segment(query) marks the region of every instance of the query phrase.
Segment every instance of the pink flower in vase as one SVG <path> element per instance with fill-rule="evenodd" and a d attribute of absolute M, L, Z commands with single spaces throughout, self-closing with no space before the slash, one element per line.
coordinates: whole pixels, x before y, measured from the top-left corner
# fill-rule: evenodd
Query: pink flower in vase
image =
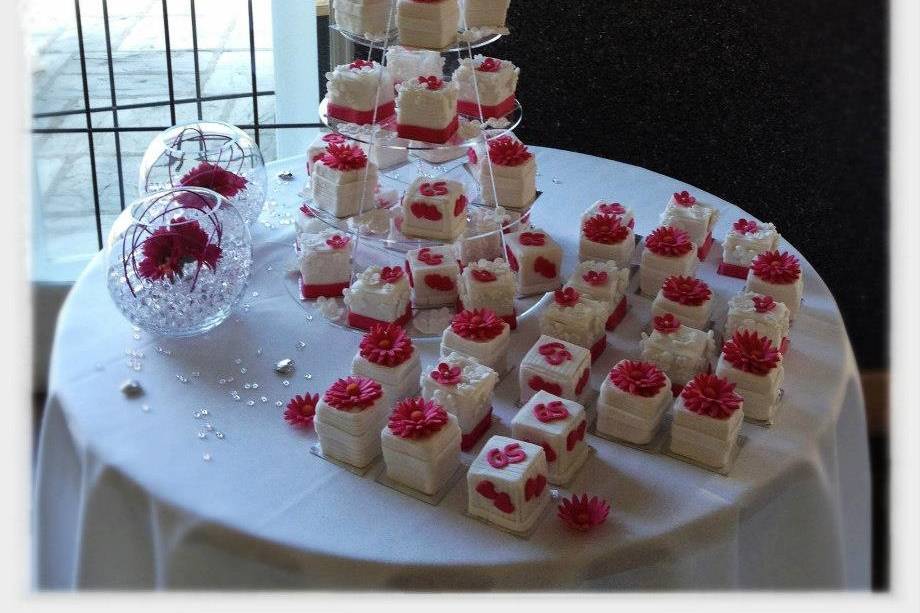
<path fill-rule="evenodd" d="M 207 162 L 201 162 L 182 177 L 179 183 L 180 187 L 197 187 L 209 189 L 220 194 L 229 200 L 238 194 L 241 190 L 245 189 L 248 183 L 247 179 L 218 165 Z M 186 193 L 179 196 L 177 201 L 188 206 L 194 205 L 193 199 L 198 200 L 195 195 Z"/>

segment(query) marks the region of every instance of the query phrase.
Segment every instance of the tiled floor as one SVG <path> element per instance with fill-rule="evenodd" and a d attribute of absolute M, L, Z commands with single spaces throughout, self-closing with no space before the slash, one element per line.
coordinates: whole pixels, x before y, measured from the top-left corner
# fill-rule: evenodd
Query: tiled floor
<path fill-rule="evenodd" d="M 98 250 L 87 134 L 34 134 L 32 140 L 37 189 L 33 197 L 42 251 L 54 262 L 81 259 Z M 121 105 L 168 100 L 162 0 L 108 0 L 109 20 L 117 103 Z M 60 0 L 30 0 L 27 21 L 32 57 L 33 113 L 83 110 L 83 91 L 74 4 Z M 247 2 L 243 0 L 196 0 L 196 13 L 201 89 L 204 96 L 249 92 L 251 88 Z M 101 0 L 81 0 L 81 8 L 89 94 L 91 108 L 112 106 Z M 167 0 L 175 99 L 190 98 L 196 96 L 189 0 Z M 104 234 L 121 209 L 114 134 L 94 134 L 97 174 Z M 274 89 L 270 2 L 253 2 L 258 89 L 265 91 Z M 123 132 L 120 137 L 125 198 L 128 203 L 136 194 L 139 163 L 149 141 L 157 132 Z M 203 103 L 203 117 L 234 123 L 253 123 L 251 98 Z M 168 106 L 119 111 L 119 126 L 167 126 L 172 123 Z M 83 113 L 34 120 L 36 128 L 84 128 L 86 123 Z M 274 121 L 274 96 L 261 96 L 258 101 L 260 122 Z M 275 136 L 272 130 L 261 131 L 261 147 L 267 162 L 275 158 Z M 197 118 L 195 103 L 176 106 L 177 123 Z M 112 127 L 114 118 L 111 110 L 92 113 L 93 126 Z"/>

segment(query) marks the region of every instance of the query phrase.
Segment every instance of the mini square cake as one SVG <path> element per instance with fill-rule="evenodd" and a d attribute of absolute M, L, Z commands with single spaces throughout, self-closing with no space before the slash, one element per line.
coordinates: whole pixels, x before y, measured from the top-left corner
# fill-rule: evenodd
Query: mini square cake
<path fill-rule="evenodd" d="M 460 58 L 459 66 L 451 79 L 459 84 L 458 113 L 477 119 L 502 118 L 515 108 L 515 95 L 520 69 L 510 61 L 477 55 L 472 58 Z"/>
<path fill-rule="evenodd" d="M 685 231 L 668 226 L 655 229 L 645 238 L 645 248 L 641 255 L 639 275 L 640 279 L 640 292 L 647 297 L 652 298 L 657 295 L 666 278 L 673 275 L 685 275 L 694 276 L 698 263 L 696 256 L 696 245 L 690 241 L 689 235 Z"/>
<path fill-rule="evenodd" d="M 302 235 L 299 240 L 301 251 L 300 257 L 301 287 L 302 296 L 306 299 L 325 297 L 333 298 L 341 296 L 351 280 L 352 270 L 351 260 L 353 245 L 349 236 L 330 229 L 318 233 Z"/>
<path fill-rule="evenodd" d="M 491 310 L 509 324 L 513 331 L 516 327 L 515 298 L 515 285 L 514 276 L 510 267 L 504 259 L 498 258 L 491 261 L 483 260 L 467 265 L 460 274 L 459 293 L 460 308 L 469 309 L 478 309 L 483 308 Z"/>
<path fill-rule="evenodd" d="M 396 84 L 423 76 L 444 74 L 445 57 L 438 52 L 424 49 L 416 49 L 396 45 L 387 48 L 385 63 Z"/>
<path fill-rule="evenodd" d="M 581 260 L 593 259 L 598 260 L 611 260 L 621 267 L 630 267 L 635 249 L 635 236 L 632 228 L 624 224 L 622 217 L 601 213 L 582 219 L 579 246 L 579 256 Z"/>
<path fill-rule="evenodd" d="M 713 294 L 708 285 L 702 280 L 685 276 L 670 276 L 664 282 L 652 304 L 652 316 L 658 316 L 668 313 L 672 314 L 685 325 L 700 330 L 706 330 L 709 324 L 713 308 Z"/>
<path fill-rule="evenodd" d="M 457 419 L 436 402 L 416 397 L 403 400 L 397 403 L 381 433 L 382 450 L 388 478 L 428 495 L 433 495 L 445 485 L 460 465 L 460 443 L 461 435 Z"/>
<path fill-rule="evenodd" d="M 642 331 L 640 343 L 642 360 L 652 362 L 666 373 L 672 384 L 673 391 L 676 393 L 697 374 L 711 370 L 711 362 L 715 352 L 715 342 L 712 330 L 705 332 L 682 325 L 678 319 L 669 313 L 653 318 L 653 329 L 650 335 Z"/>
<path fill-rule="evenodd" d="M 518 532 L 526 532 L 534 526 L 549 502 L 548 471 L 545 453 L 540 446 L 502 436 L 492 436 L 487 442 L 471 465 L 467 474 L 468 492 L 468 514 L 482 518 L 506 529 Z"/>
<path fill-rule="evenodd" d="M 461 0 L 461 4 L 463 13 L 463 18 L 460 23 L 465 24 L 467 28 L 504 28 L 506 21 L 508 8 L 511 0 Z"/>
<path fill-rule="evenodd" d="M 506 134 L 488 141 L 488 164 L 485 159 L 480 162 L 474 148 L 473 153 L 477 160 L 473 167 L 475 176 L 480 185 L 481 199 L 488 205 L 517 209 L 527 207 L 533 203 L 536 197 L 536 163 L 533 155 L 522 142 Z"/>
<path fill-rule="evenodd" d="M 459 27 L 459 6 L 457 0 L 399 0 L 397 10 L 397 23 L 399 31 L 400 44 L 404 46 L 431 49 L 441 49 L 448 46 L 456 40 Z"/>
<path fill-rule="evenodd" d="M 588 260 L 578 264 L 573 273 L 564 286 L 571 287 L 586 296 L 603 304 L 606 310 L 605 330 L 610 331 L 615 329 L 625 316 L 627 309 L 627 302 L 626 293 L 629 281 L 629 267 L 619 268 L 614 261 L 598 261 Z"/>
<path fill-rule="evenodd" d="M 492 405 L 492 395 L 499 378 L 497 373 L 491 368 L 480 363 L 473 358 L 456 352 L 452 352 L 443 357 L 430 373 L 422 374 L 420 384 L 423 398 L 436 402 L 456 417 L 462 434 L 461 449 L 465 451 L 471 449 L 491 425 Z"/>
<path fill-rule="evenodd" d="M 390 403 L 380 384 L 372 379 L 359 376 L 351 376 L 338 380 L 327 390 L 317 406 L 314 423 L 320 446 L 324 455 L 339 461 L 361 468 L 371 463 L 381 452 L 380 431 L 386 421 Z"/>
<path fill-rule="evenodd" d="M 590 390 L 589 384 L 591 360 L 590 352 L 583 347 L 542 334 L 522 360 L 519 367 L 520 400 L 523 405 L 537 392 L 543 390 L 557 396 L 584 404 Z"/>
<path fill-rule="evenodd" d="M 635 224 L 634 215 L 632 209 L 618 202 L 599 200 L 591 205 L 582 215 L 582 221 L 599 214 L 611 215 L 619 218 L 622 224 L 634 230 Z"/>
<path fill-rule="evenodd" d="M 718 218 L 718 211 L 714 208 L 699 201 L 687 191 L 673 193 L 660 219 L 662 226 L 668 226 L 681 229 L 688 233 L 691 242 L 698 247 L 697 254 L 700 261 L 704 260 L 710 249 L 713 241 L 712 230 Z"/>
<path fill-rule="evenodd" d="M 769 338 L 747 330 L 743 330 L 735 333 L 723 346 L 715 374 L 736 385 L 736 390 L 744 399 L 744 416 L 757 420 L 766 421 L 772 420 L 779 402 L 780 389 L 784 376 L 781 354 Z"/>
<path fill-rule="evenodd" d="M 369 330 L 372 325 L 394 323 L 404 327 L 411 317 L 410 288 L 407 277 L 401 266 L 389 267 L 370 266 L 362 272 L 357 274 L 349 287 L 343 291 L 344 301 L 348 308 L 347 320 L 349 325 L 360 329 Z"/>
<path fill-rule="evenodd" d="M 378 145 L 371 146 L 367 144 L 352 143 L 360 146 L 372 163 L 376 165 L 378 169 L 387 168 L 406 162 L 408 158 L 408 152 L 404 149 L 391 148 Z M 323 157 L 329 144 L 343 145 L 349 143 L 349 139 L 337 133 L 318 134 L 308 147 L 306 168 L 308 176 L 312 174 L 313 163 Z"/>
<path fill-rule="evenodd" d="M 298 249 L 302 248 L 302 235 L 309 235 L 316 234 L 331 229 L 327 223 L 317 218 L 315 210 L 305 203 L 299 208 L 300 213 L 295 220 L 295 225 Z"/>
<path fill-rule="evenodd" d="M 490 260 L 504 257 L 502 238 L 501 218 L 499 214 L 504 212 L 504 209 L 499 210 L 481 207 L 470 208 L 467 227 L 463 235 L 454 243 L 457 259 L 462 266 L 481 259 Z"/>
<path fill-rule="evenodd" d="M 425 177 L 419 177 L 407 189 L 403 197 L 403 222 L 400 230 L 405 236 L 452 241 L 463 233 L 467 225 L 466 209 L 468 202 L 462 183 L 455 181 L 434 181 Z"/>
<path fill-rule="evenodd" d="M 443 331 L 440 349 L 442 358 L 457 352 L 475 359 L 481 364 L 503 374 L 507 366 L 507 353 L 510 342 L 510 326 L 489 309 L 462 310 L 454 316 L 449 327 Z"/>
<path fill-rule="evenodd" d="M 730 299 L 728 312 L 723 333 L 723 338 L 729 338 L 739 330 L 749 330 L 767 337 L 784 355 L 788 349 L 790 325 L 788 308 L 782 303 L 774 301 L 771 296 L 766 296 L 747 291 L 743 291 Z"/>
<path fill-rule="evenodd" d="M 587 418 L 585 410 L 581 404 L 555 396 L 545 391 L 539 391 L 519 410 L 512 420 L 511 429 L 513 438 L 541 446 L 544 450 L 548 467 L 547 480 L 553 484 L 560 485 L 568 482 L 583 463 L 587 456 L 589 448 L 584 439 L 587 425 Z"/>
<path fill-rule="evenodd" d="M 734 391 L 735 385 L 722 378 L 709 374 L 700 374 L 686 385 L 674 403 L 674 418 L 671 428 L 671 439 L 670 448 L 673 453 L 684 456 L 715 469 L 722 469 L 728 466 L 740 432 L 743 416 L 743 398 Z"/>
<path fill-rule="evenodd" d="M 514 271 L 517 288 L 517 295 L 524 296 L 552 291 L 560 287 L 561 283 L 560 272 L 563 253 L 561 248 L 544 230 L 537 228 L 531 229 L 506 235 L 505 242 L 509 266 Z"/>
<path fill-rule="evenodd" d="M 348 139 L 344 136 L 334 132 L 318 134 L 309 145 L 307 152 L 306 170 L 308 175 L 312 175 L 312 168 L 315 161 L 321 158 L 325 155 L 327 147 L 331 144 L 342 145 L 348 144 Z"/>
<path fill-rule="evenodd" d="M 315 208 L 321 209 L 341 218 L 354 216 L 363 210 L 367 211 L 375 207 L 375 192 L 377 185 L 377 166 L 368 160 L 367 156 L 359 145 L 340 144 L 328 144 L 325 154 L 313 161 L 311 180 L 311 192 Z"/>
<path fill-rule="evenodd" d="M 397 133 L 399 137 L 429 143 L 446 143 L 456 132 L 459 126 L 457 111 L 458 85 L 454 82 L 446 82 L 438 76 L 421 76 L 413 80 L 404 81 L 398 86 Z"/>
<path fill-rule="evenodd" d="M 359 346 L 359 351 L 352 363 L 352 374 L 371 378 L 380 383 L 388 397 L 394 401 L 415 395 L 418 389 L 418 380 L 421 373 L 421 366 L 419 357 L 410 338 L 401 327 L 395 324 L 381 325 L 372 325 L 369 332 L 363 336 Z"/>
<path fill-rule="evenodd" d="M 790 320 L 794 319 L 799 309 L 803 295 L 804 279 L 798 258 L 786 252 L 768 251 L 758 255 L 753 261 L 746 280 L 745 289 L 754 292 L 772 297 L 777 301 L 784 303 L 789 311 Z"/>
<path fill-rule="evenodd" d="M 337 66 L 333 71 L 326 73 L 327 83 L 327 113 L 329 117 L 347 122 L 361 125 L 381 122 L 392 116 L 395 112 L 394 85 L 388 70 L 377 62 L 358 59 L 354 62 Z"/>
<path fill-rule="evenodd" d="M 608 315 L 605 306 L 601 303 L 583 295 L 572 287 L 554 291 L 552 300 L 540 316 L 540 330 L 542 334 L 570 342 L 590 350 L 592 362 L 600 356 L 606 347 L 606 338 L 605 325 Z"/>
<path fill-rule="evenodd" d="M 670 379 L 653 363 L 628 360 L 621 360 L 613 368 L 602 384 L 597 404 L 597 431 L 602 434 L 615 437 L 637 445 L 648 444 L 660 427 L 663 417 L 673 398 Z"/>
<path fill-rule="evenodd" d="M 722 259 L 718 268 L 718 273 L 723 275 L 746 279 L 749 268 L 754 258 L 762 252 L 776 250 L 779 244 L 780 236 L 775 227 L 772 223 L 759 223 L 753 220 L 742 218 L 733 224 L 724 241 Z"/>
<path fill-rule="evenodd" d="M 389 21 L 393 0 L 333 0 L 335 23 L 341 28 L 347 31 L 369 39 L 377 40 L 385 38 L 390 28 Z"/>
<path fill-rule="evenodd" d="M 409 272 L 409 280 L 413 290 L 413 303 L 418 307 L 424 307 L 448 305 L 455 305 L 458 296 L 457 285 L 459 273 L 459 267 L 454 256 L 453 249 L 449 245 L 426 247 L 407 252 L 406 268 Z"/>

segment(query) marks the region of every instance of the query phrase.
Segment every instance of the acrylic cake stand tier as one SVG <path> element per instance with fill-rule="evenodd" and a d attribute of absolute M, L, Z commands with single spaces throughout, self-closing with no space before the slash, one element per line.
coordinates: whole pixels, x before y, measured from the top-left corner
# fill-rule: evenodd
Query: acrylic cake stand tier
<path fill-rule="evenodd" d="M 324 99 L 319 105 L 318 112 L 321 122 L 332 130 L 352 140 L 362 143 L 390 149 L 423 150 L 441 150 L 455 148 L 468 148 L 482 142 L 484 136 L 488 140 L 507 134 L 517 128 L 523 117 L 523 111 L 520 103 L 516 100 L 514 109 L 504 116 L 499 125 L 495 125 L 495 120 L 487 120 L 488 128 L 484 133 L 478 129 L 473 136 L 464 136 L 459 129 L 446 143 L 430 143 L 400 138 L 397 134 L 396 114 L 375 124 L 360 125 L 339 120 L 328 115 L 328 99 Z M 464 117 L 469 120 L 479 120 L 475 117 Z"/>
<path fill-rule="evenodd" d="M 379 39 L 370 39 L 345 29 L 332 22 L 328 28 L 339 33 L 345 38 L 356 44 L 369 48 L 384 50 L 400 44 L 398 32 L 392 32 L 388 37 Z M 500 32 L 490 31 L 484 31 L 482 35 L 471 40 L 461 40 L 461 34 L 459 30 L 457 38 L 448 47 L 429 49 L 441 53 L 454 53 L 462 51 L 475 49 L 492 43 L 500 39 L 504 34 Z"/>

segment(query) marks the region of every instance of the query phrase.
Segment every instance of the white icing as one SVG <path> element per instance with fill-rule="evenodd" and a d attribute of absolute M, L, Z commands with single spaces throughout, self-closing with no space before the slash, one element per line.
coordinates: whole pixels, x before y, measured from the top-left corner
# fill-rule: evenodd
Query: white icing
<path fill-rule="evenodd" d="M 561 388 L 561 397 L 579 402 L 586 396 L 590 388 L 589 384 L 585 385 L 580 394 L 575 394 L 575 389 L 585 370 L 590 370 L 590 353 L 587 349 L 564 340 L 545 335 L 541 335 L 522 360 L 519 367 L 519 380 L 522 403 L 526 402 L 535 392 L 527 382 L 535 375 L 541 377 L 544 381 L 559 384 Z M 564 360 L 558 365 L 550 364 L 539 352 L 541 346 L 555 342 L 562 343 L 567 351 L 571 354 L 571 359 Z"/>
<path fill-rule="evenodd" d="M 432 49 L 439 49 L 447 46 L 456 39 L 459 25 L 459 4 L 454 0 L 445 0 L 437 2 L 415 2 L 411 0 L 399 0 L 397 11 L 397 22 L 401 44 L 405 46 Z"/>
<path fill-rule="evenodd" d="M 788 307 L 781 302 L 776 302 L 774 307 L 770 310 L 762 313 L 757 312 L 753 298 L 761 295 L 748 291 L 743 291 L 729 299 L 729 306 L 723 336 L 727 339 L 732 337 L 737 330 L 750 330 L 769 338 L 775 347 L 779 348 L 783 340 L 789 336 L 790 319 Z"/>
<path fill-rule="evenodd" d="M 571 450 L 568 449 L 567 440 L 569 433 L 578 428 L 581 423 L 586 421 L 585 407 L 574 401 L 560 398 L 541 390 L 534 395 L 517 413 L 512 420 L 511 429 L 514 438 L 540 444 L 548 444 L 556 455 L 554 462 L 548 462 L 548 478 L 551 483 L 558 484 L 565 482 L 570 478 L 573 470 L 578 467 L 588 450 L 584 440 L 579 440 Z M 567 417 L 549 422 L 542 422 L 534 415 L 534 408 L 540 404 L 547 404 L 555 401 L 561 401 L 568 412 Z"/>
<path fill-rule="evenodd" d="M 370 111 L 377 107 L 387 103 L 394 99 L 392 78 L 385 67 L 374 61 L 372 66 L 367 66 L 352 68 L 347 64 L 337 66 L 331 71 L 326 73 L 327 83 L 327 96 L 331 103 L 359 111 Z"/>
<path fill-rule="evenodd" d="M 674 383 L 681 385 L 688 383 L 697 374 L 706 371 L 715 352 L 715 341 L 712 331 L 705 332 L 682 325 L 677 331 L 666 334 L 654 330 L 649 334 L 642 332 L 640 343 L 642 360 L 652 362 L 665 372 Z"/>

